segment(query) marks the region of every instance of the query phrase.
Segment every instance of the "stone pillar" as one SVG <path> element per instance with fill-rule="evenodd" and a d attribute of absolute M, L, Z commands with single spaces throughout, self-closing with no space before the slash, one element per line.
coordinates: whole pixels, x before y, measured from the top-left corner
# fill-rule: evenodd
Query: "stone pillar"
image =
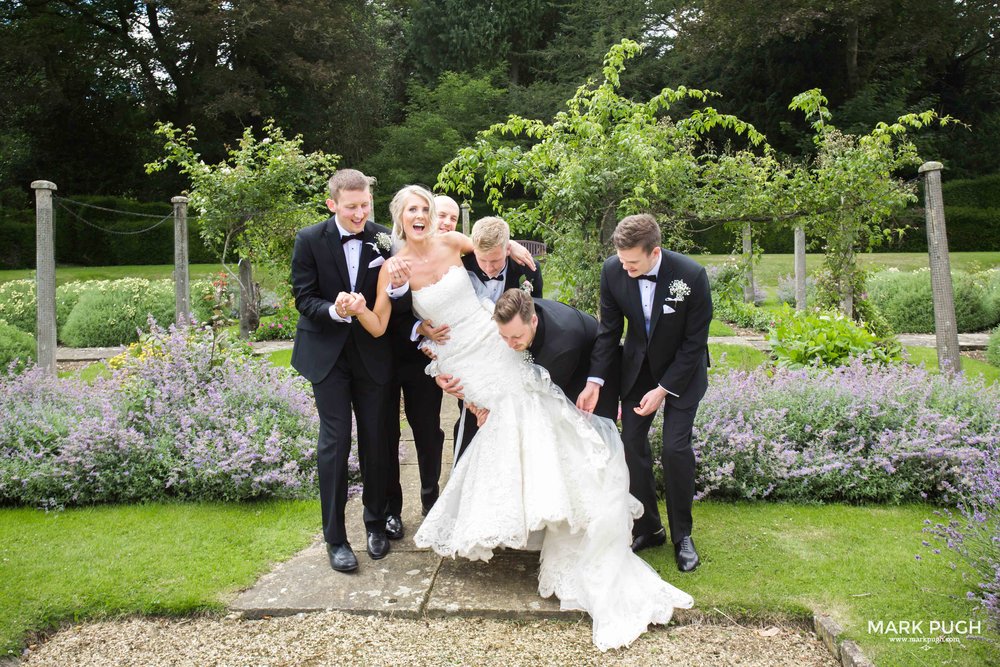
<path fill-rule="evenodd" d="M 745 271 L 744 277 L 745 281 L 743 286 L 744 298 L 745 303 L 753 303 L 755 294 L 754 288 L 753 265 L 752 231 L 749 223 L 744 225 L 742 232 L 742 249 Z"/>
<path fill-rule="evenodd" d="M 239 335 L 241 339 L 247 339 L 258 328 L 260 320 L 259 309 L 259 289 L 253 278 L 253 270 L 251 262 L 247 259 L 241 259 L 238 266 L 239 270 L 240 295 L 239 306 Z"/>
<path fill-rule="evenodd" d="M 188 197 L 178 196 L 171 199 L 174 213 L 174 262 L 175 298 L 175 321 L 179 324 L 188 324 L 190 320 L 190 296 L 187 209 Z"/>
<path fill-rule="evenodd" d="M 805 234 L 804 230 L 801 226 L 797 226 L 794 231 L 794 260 L 795 292 L 796 310 L 805 310 L 807 305 L 806 301 L 807 297 L 806 280 L 806 249 Z"/>
<path fill-rule="evenodd" d="M 37 364 L 52 376 L 56 376 L 56 355 L 57 339 L 55 297 L 56 287 L 54 233 L 53 193 L 58 187 L 50 181 L 36 180 L 30 184 L 36 195 L 36 302 L 37 306 L 36 325 L 36 346 Z"/>
<path fill-rule="evenodd" d="M 462 230 L 463 234 L 468 235 L 470 234 L 470 212 L 471 208 L 468 202 L 463 202 L 461 205 L 461 212 Z"/>
<path fill-rule="evenodd" d="M 923 175 L 924 185 L 926 228 L 931 275 L 937 351 L 939 366 L 943 372 L 946 368 L 956 372 L 961 370 L 961 361 L 955 312 L 952 280 L 941 189 L 941 172 L 943 165 L 938 162 L 926 162 L 919 168 L 918 173 Z"/>

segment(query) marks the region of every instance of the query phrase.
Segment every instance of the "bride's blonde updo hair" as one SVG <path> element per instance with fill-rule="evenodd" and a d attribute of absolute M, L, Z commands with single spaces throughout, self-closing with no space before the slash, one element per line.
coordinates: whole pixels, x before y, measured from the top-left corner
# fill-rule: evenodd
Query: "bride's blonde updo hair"
<path fill-rule="evenodd" d="M 402 223 L 402 217 L 405 201 L 412 195 L 420 196 L 429 206 L 427 225 L 427 236 L 434 236 L 437 232 L 436 210 L 434 203 L 434 195 L 424 187 L 417 185 L 407 185 L 397 192 L 391 201 L 389 207 L 392 220 L 392 235 L 395 241 L 405 242 L 406 238 Z"/>

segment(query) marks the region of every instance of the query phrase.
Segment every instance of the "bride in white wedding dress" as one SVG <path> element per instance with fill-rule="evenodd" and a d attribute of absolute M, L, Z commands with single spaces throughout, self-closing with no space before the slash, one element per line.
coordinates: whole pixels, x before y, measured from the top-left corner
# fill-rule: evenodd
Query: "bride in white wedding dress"
<path fill-rule="evenodd" d="M 460 259 L 470 243 L 461 233 L 433 234 L 433 197 L 427 190 L 410 186 L 398 193 L 392 204 L 395 235 L 407 244 L 382 270 L 378 300 L 371 311 L 361 298 L 351 303 L 351 310 L 374 336 L 384 332 L 391 310 L 385 290 L 393 272 L 408 271 L 414 309 L 421 318 L 450 327 L 448 342 L 432 346 L 437 358 L 427 367 L 430 374 L 448 373 L 461 379 L 467 402 L 489 410 L 489 415 L 453 471 L 447 485 L 415 536 L 416 543 L 443 555 L 488 561 L 496 548 L 522 549 L 541 543 L 538 591 L 544 597 L 556 594 L 563 609 L 584 610 L 592 617 L 594 644 L 601 650 L 626 646 L 644 632 L 650 623 L 667 624 L 675 608 L 691 608 L 692 597 L 663 581 L 653 569 L 631 551 L 631 525 L 643 508 L 631 495 L 621 440 L 613 422 L 580 412 L 549 379 L 547 372 L 504 344 L 492 319 L 492 303 L 478 299 Z"/>

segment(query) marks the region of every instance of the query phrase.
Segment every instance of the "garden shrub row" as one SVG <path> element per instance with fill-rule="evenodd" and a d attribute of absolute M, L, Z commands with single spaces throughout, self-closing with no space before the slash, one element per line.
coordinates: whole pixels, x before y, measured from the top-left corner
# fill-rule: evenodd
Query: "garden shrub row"
<path fill-rule="evenodd" d="M 867 283 L 868 297 L 878 310 L 889 322 L 894 331 L 902 333 L 934 333 L 933 295 L 929 268 L 910 272 L 901 272 L 893 268 L 872 274 Z M 993 269 L 973 274 L 953 270 L 952 275 L 956 319 L 959 332 L 975 332 L 987 330 L 1000 323 L 1000 270 Z"/>
<path fill-rule="evenodd" d="M 165 331 L 156 326 L 145 340 L 114 360 L 112 374 L 88 384 L 76 379 L 52 379 L 36 367 L 19 374 L 0 376 L 0 467 L 0 505 L 62 506 L 107 502 L 136 502 L 169 498 L 238 501 L 270 497 L 296 497 L 315 493 L 317 417 L 307 382 L 254 356 L 248 346 L 206 329 L 182 327 Z M 356 477 L 358 460 L 351 458 L 351 469 Z"/>

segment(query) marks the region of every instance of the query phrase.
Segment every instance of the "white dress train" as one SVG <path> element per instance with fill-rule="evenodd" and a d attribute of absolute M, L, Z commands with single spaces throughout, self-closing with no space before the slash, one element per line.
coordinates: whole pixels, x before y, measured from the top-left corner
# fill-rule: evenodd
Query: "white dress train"
<path fill-rule="evenodd" d="M 488 561 L 497 547 L 522 549 L 541 542 L 538 592 L 544 597 L 557 595 L 563 610 L 585 610 L 592 618 L 594 644 L 602 650 L 628 645 L 654 623 L 668 623 L 675 608 L 691 608 L 692 597 L 667 583 L 630 549 L 632 520 L 641 515 L 642 505 L 628 493 L 629 480 L 618 430 L 611 421 L 581 413 L 549 378 L 548 373 L 505 345 L 492 320 L 492 303 L 478 300 L 465 269 L 455 266 L 436 283 L 413 292 L 413 307 L 422 318 L 451 326 L 450 341 L 433 349 L 438 358 L 427 367 L 430 374 L 449 373 L 461 379 L 466 399 L 491 411 L 488 418 L 458 463 L 442 493 L 415 536 L 416 545 L 431 548 L 440 555 Z"/>

